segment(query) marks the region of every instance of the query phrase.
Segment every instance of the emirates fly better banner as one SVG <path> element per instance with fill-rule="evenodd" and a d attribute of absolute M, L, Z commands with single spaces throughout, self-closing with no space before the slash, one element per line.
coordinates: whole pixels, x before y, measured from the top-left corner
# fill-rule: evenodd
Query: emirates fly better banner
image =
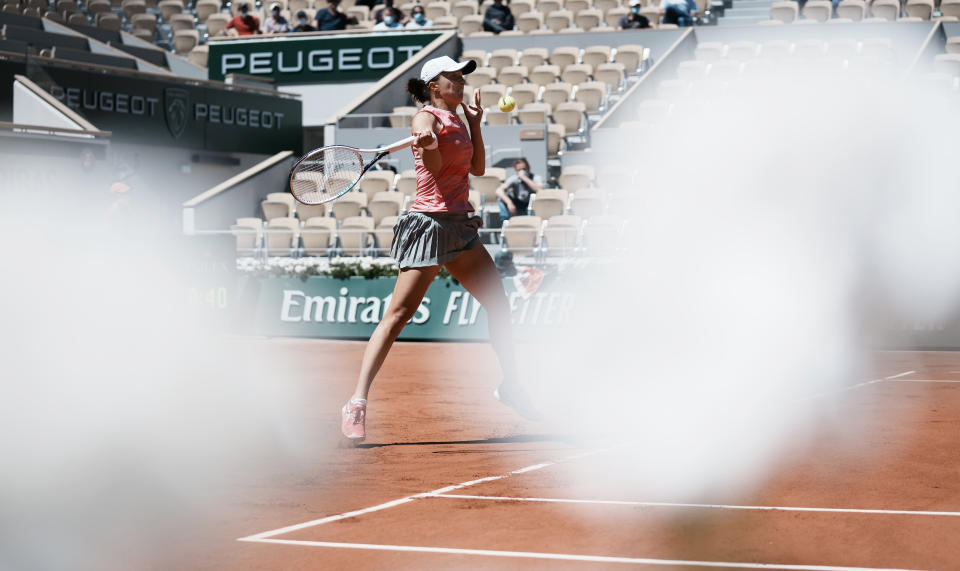
<path fill-rule="evenodd" d="M 221 81 L 230 73 L 273 78 L 276 84 L 299 84 L 377 81 L 441 35 L 439 32 L 378 32 L 367 35 L 319 35 L 257 36 L 253 38 L 209 42 L 209 79 Z"/>

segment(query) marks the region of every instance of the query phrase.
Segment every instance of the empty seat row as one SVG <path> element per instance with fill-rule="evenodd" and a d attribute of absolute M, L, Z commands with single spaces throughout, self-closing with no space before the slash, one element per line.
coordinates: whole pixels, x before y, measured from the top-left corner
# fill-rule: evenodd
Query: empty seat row
<path fill-rule="evenodd" d="M 384 217 L 377 223 L 372 217 L 360 216 L 348 217 L 342 220 L 320 216 L 302 221 L 296 218 L 284 217 L 270 219 L 265 225 L 259 218 L 240 218 L 230 229 L 235 237 L 237 253 L 242 256 L 256 256 L 262 254 L 269 256 L 337 256 L 386 255 L 389 251 L 397 216 Z"/>
<path fill-rule="evenodd" d="M 517 67 L 526 67 L 529 71 L 546 64 L 557 66 L 562 74 L 569 65 L 580 64 L 587 64 L 596 69 L 603 64 L 616 63 L 623 65 L 624 72 L 630 74 L 637 73 L 643 62 L 648 56 L 648 51 L 640 44 L 625 44 L 616 47 L 609 45 L 593 45 L 582 48 L 575 46 L 558 46 L 551 51 L 541 47 L 533 47 L 520 50 L 509 48 L 501 48 L 489 52 L 482 50 L 465 50 L 460 57 L 460 61 L 472 60 L 476 62 L 478 69 L 493 69 L 492 77 L 496 77 L 504 68 Z"/>
<path fill-rule="evenodd" d="M 787 1 L 774 2 L 770 11 L 771 21 L 790 23 L 797 21 L 801 15 L 806 20 L 816 22 L 826 22 L 837 19 L 854 22 L 872 19 L 887 21 L 896 21 L 903 16 L 920 21 L 930 20 L 938 8 L 933 0 L 906 0 L 905 4 L 898 0 L 873 0 L 869 3 L 864 0 L 842 0 L 836 7 L 835 16 L 833 3 L 829 0 L 808 0 L 801 11 L 797 2 Z M 941 0 L 939 7 L 943 17 L 953 19 L 960 17 L 960 0 Z"/>
<path fill-rule="evenodd" d="M 607 216 L 596 216 L 586 221 L 575 215 L 558 215 L 545 219 L 539 216 L 514 216 L 504 223 L 501 234 L 501 247 L 517 255 L 528 255 L 542 260 L 548 257 L 559 256 L 582 255 L 597 257 L 614 254 L 622 248 L 622 236 L 625 226 L 625 221 L 619 217 Z"/>

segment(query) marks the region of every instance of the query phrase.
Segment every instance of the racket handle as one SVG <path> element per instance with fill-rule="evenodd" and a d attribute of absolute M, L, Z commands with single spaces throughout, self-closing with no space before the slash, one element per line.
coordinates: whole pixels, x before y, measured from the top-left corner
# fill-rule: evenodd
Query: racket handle
<path fill-rule="evenodd" d="M 392 144 L 385 148 L 381 148 L 376 150 L 383 152 L 392 153 L 410 146 L 412 146 L 417 139 L 417 136 L 410 136 L 410 137 L 403 139 Z"/>

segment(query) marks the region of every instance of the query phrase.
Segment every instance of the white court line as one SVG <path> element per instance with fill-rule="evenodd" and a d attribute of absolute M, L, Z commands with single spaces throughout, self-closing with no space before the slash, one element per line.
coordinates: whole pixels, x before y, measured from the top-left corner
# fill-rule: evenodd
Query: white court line
<path fill-rule="evenodd" d="M 892 380 L 909 375 L 914 373 L 916 372 L 912 370 L 892 376 L 884 377 L 884 380 Z"/>
<path fill-rule="evenodd" d="M 890 382 L 909 383 L 960 383 L 960 380 L 952 380 L 930 379 L 897 379 L 895 380 L 891 379 Z"/>
<path fill-rule="evenodd" d="M 442 498 L 526 502 L 565 503 L 634 506 L 649 507 L 669 507 L 711 509 L 770 511 L 847 513 L 862 514 L 903 515 L 938 516 L 960 517 L 960 512 L 868 509 L 765 506 L 758 506 L 657 502 L 626 501 L 614 500 L 596 500 L 549 498 L 493 496 L 446 494 L 438 495 L 432 497 Z"/>
<path fill-rule="evenodd" d="M 915 373 L 917 371 L 912 370 L 890 376 L 871 380 L 849 386 L 839 388 L 822 392 L 803 398 L 798 402 L 803 402 L 826 396 L 849 391 L 859 388 L 883 382 L 892 380 Z"/>
<path fill-rule="evenodd" d="M 330 542 L 298 540 L 264 539 L 253 540 L 242 539 L 246 541 L 306 546 L 402 552 L 433 553 L 535 559 L 654 565 L 724 568 L 773 569 L 804 571 L 909 571 L 907 570 L 817 565 L 767 564 L 759 563 L 656 559 L 535 552 L 526 552 L 491 550 L 433 547 Z"/>
<path fill-rule="evenodd" d="M 565 457 L 555 461 L 542 463 L 529 466 L 500 475 L 490 476 L 440 488 L 432 491 L 415 494 L 373 506 L 330 516 L 261 533 L 238 539 L 238 541 L 258 541 L 275 536 L 325 524 L 383 510 L 405 504 L 421 498 L 432 497 L 452 491 L 476 485 L 482 483 L 499 480 L 514 475 L 531 472 L 563 462 L 574 460 L 608 451 L 610 449 L 599 449 Z"/>

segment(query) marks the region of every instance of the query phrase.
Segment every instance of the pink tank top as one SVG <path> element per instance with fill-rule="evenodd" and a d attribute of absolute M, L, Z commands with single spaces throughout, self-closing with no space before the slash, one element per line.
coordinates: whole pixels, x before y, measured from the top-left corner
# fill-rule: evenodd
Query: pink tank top
<path fill-rule="evenodd" d="M 422 212 L 469 212 L 474 210 L 469 201 L 469 175 L 473 154 L 473 144 L 467 127 L 454 112 L 443 110 L 427 105 L 420 110 L 431 114 L 439 121 L 441 128 L 437 134 L 438 148 L 442 157 L 442 167 L 435 177 L 425 166 L 418 147 L 412 147 L 417 178 L 417 189 L 414 202 L 410 210 Z"/>

